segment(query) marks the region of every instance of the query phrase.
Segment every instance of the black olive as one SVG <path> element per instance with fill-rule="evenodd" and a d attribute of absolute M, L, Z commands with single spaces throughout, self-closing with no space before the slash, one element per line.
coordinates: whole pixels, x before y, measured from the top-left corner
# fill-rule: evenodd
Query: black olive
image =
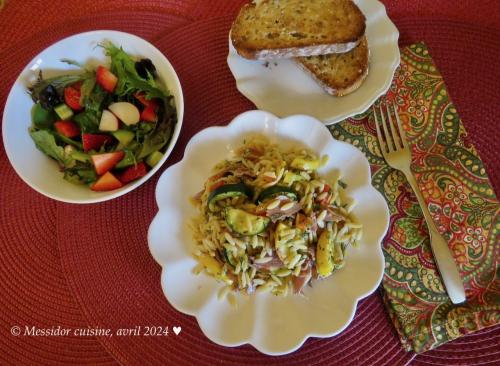
<path fill-rule="evenodd" d="M 42 107 L 48 110 L 53 108 L 62 103 L 62 101 L 55 87 L 51 85 L 49 85 L 41 91 L 39 95 L 39 100 Z"/>
<path fill-rule="evenodd" d="M 135 68 L 138 74 L 141 78 L 147 79 L 148 72 L 154 77 L 156 77 L 156 69 L 154 65 L 150 59 L 145 58 L 140 60 L 135 63 Z"/>

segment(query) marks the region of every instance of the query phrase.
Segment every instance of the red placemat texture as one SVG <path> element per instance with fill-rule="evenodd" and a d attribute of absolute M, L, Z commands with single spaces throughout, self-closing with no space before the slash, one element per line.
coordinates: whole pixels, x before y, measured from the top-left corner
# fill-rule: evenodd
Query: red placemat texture
<path fill-rule="evenodd" d="M 149 254 L 146 239 L 148 225 L 155 213 L 154 190 L 159 174 L 138 189 L 125 196 L 103 204 L 78 206 L 56 203 L 32 191 L 13 172 L 2 148 L 0 154 L 0 319 L 0 364 L 138 364 L 287 364 L 403 365 L 411 361 L 416 365 L 483 365 L 499 363 L 500 327 L 492 328 L 459 339 L 432 351 L 417 356 L 403 351 L 382 304 L 380 296 L 375 294 L 361 302 L 353 324 L 339 336 L 327 340 L 312 339 L 292 355 L 270 358 L 247 346 L 230 349 L 214 345 L 201 332 L 194 319 L 176 311 L 164 300 L 159 283 L 160 270 Z M 189 138 L 205 126 L 225 124 L 238 113 L 253 108 L 252 104 L 238 93 L 225 61 L 229 23 L 243 1 L 136 1 L 112 0 L 107 2 L 83 1 L 48 2 L 7 0 L 5 8 L 0 11 L 0 68 L 2 75 L 0 86 L 0 106 L 2 110 L 10 87 L 20 71 L 31 58 L 54 41 L 74 33 L 95 29 L 116 29 L 134 33 L 150 41 L 166 54 L 178 72 L 185 94 L 186 112 L 182 133 L 168 165 L 178 161 Z M 499 116 L 497 90 L 500 80 L 500 69 L 494 66 L 500 55 L 500 8 L 496 1 L 468 1 L 455 4 L 425 0 L 403 3 L 385 0 L 389 14 L 400 30 L 402 44 L 424 40 L 444 78 L 471 140 L 477 148 L 497 194 L 500 186 L 497 156 L 500 149 L 496 124 Z M 152 325 L 183 326 L 180 336 L 156 337 L 13 337 L 9 331 L 13 325 L 116 328 Z"/>

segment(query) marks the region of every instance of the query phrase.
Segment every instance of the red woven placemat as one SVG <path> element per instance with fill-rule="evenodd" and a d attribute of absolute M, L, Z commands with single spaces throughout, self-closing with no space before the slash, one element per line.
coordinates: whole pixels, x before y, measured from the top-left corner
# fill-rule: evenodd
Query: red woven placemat
<path fill-rule="evenodd" d="M 56 236 L 56 203 L 39 195 L 21 181 L 10 166 L 3 151 L 0 157 L 0 203 L 0 219 L 1 225 L 0 244 L 0 364 L 34 364 L 38 362 L 66 364 L 74 362 L 103 363 L 113 363 L 113 357 L 105 351 L 95 337 L 84 339 L 73 337 L 66 338 L 52 337 L 13 337 L 10 332 L 11 327 L 28 325 L 43 328 L 59 325 L 66 327 L 86 327 L 86 322 L 82 316 L 79 306 L 70 292 L 61 267 Z"/>
<path fill-rule="evenodd" d="M 85 328 L 88 323 L 75 299 L 71 294 L 61 266 L 56 229 L 58 219 L 56 202 L 39 195 L 22 182 L 11 167 L 2 147 L 0 154 L 0 257 L 0 342 L 0 365 L 43 364 L 116 364 L 115 358 L 101 346 L 101 342 L 94 337 L 13 337 L 10 333 L 11 327 L 28 325 L 43 328 L 58 326 L 65 328 Z M 104 14 L 63 22 L 58 26 L 42 32 L 25 42 L 0 50 L 0 68 L 2 75 L 0 86 L 0 107 L 2 112 L 7 95 L 14 80 L 31 58 L 55 41 L 71 34 L 89 30 L 107 28 L 131 32 L 150 40 L 160 36 L 162 31 L 179 28 L 189 20 L 179 15 L 148 10 L 135 12 L 116 10 L 112 15 Z M 7 8 L 1 12 L 2 31 L 9 29 L 2 26 L 7 23 Z M 17 31 L 35 33 L 31 26 Z"/>
<path fill-rule="evenodd" d="M 115 363 L 114 358 L 125 364 L 161 362 L 165 364 L 293 364 L 374 364 L 403 365 L 414 355 L 402 353 L 377 294 L 360 303 L 355 321 L 342 335 L 328 340 L 311 340 L 301 349 L 290 356 L 267 358 L 246 345 L 236 350 L 215 346 L 202 335 L 194 319 L 174 311 L 163 298 L 159 284 L 159 269 L 150 257 L 145 240 L 147 227 L 155 212 L 154 187 L 159 175 L 131 194 L 108 203 L 84 207 L 57 204 L 31 191 L 12 171 L 2 149 L 0 153 L 0 310 L 0 364 L 22 364 Z M 170 162 L 176 162 L 181 156 L 186 142 L 195 131 L 212 124 L 225 124 L 238 113 L 251 107 L 250 103 L 238 94 L 225 63 L 228 17 L 180 28 L 191 21 L 237 11 L 240 1 L 154 1 L 134 2 L 114 1 L 103 3 L 87 0 L 65 2 L 66 12 L 58 11 L 60 3 L 18 2 L 9 0 L 8 6 L 1 11 L 0 68 L 4 80 L 0 84 L 0 109 L 14 79 L 30 58 L 54 41 L 70 34 L 86 30 L 108 28 L 129 31 L 152 41 L 167 55 L 180 75 L 186 97 L 186 117 L 183 132 Z M 493 127 L 498 119 L 496 90 L 500 81 L 498 68 L 494 67 L 499 55 L 499 9 L 496 1 L 463 2 L 458 5 L 425 0 L 403 4 L 388 0 L 389 11 L 401 32 L 403 42 L 425 40 L 444 78 L 463 121 L 480 153 L 497 193 L 499 189 L 498 163 L 495 159 L 499 149 L 498 134 Z M 183 325 L 181 336 L 158 339 L 131 338 L 56 337 L 16 338 L 11 336 L 8 329 L 17 323 L 45 327 L 56 325 L 71 327 L 93 326 Z M 497 327 L 458 340 L 415 358 L 414 363 L 419 365 L 450 364 L 476 365 L 497 364 L 500 360 L 498 347 L 500 331 Z M 195 49 L 191 47 L 191 32 L 194 40 L 206 41 Z M 208 28 L 205 34 L 199 35 L 198 26 Z M 95 224 L 89 233 L 89 222 Z"/>
<path fill-rule="evenodd" d="M 400 349 L 398 340 L 387 319 L 379 297 L 375 295 L 360 304 L 356 319 L 351 327 L 340 336 L 327 340 L 311 340 L 295 354 L 276 358 L 265 356 L 248 346 L 232 349 L 217 346 L 204 337 L 193 318 L 180 314 L 169 305 L 161 294 L 159 283 L 160 270 L 147 251 L 145 239 L 147 228 L 156 210 L 154 199 L 154 184 L 147 184 L 124 199 L 96 206 L 77 207 L 70 205 L 61 205 L 61 220 L 58 229 L 58 237 L 70 238 L 60 245 L 62 262 L 71 288 L 81 305 L 90 324 L 98 324 L 115 329 L 136 325 L 182 325 L 182 336 L 147 338 L 117 337 L 101 339 L 106 348 L 121 361 L 133 364 L 139 361 L 182 364 L 198 363 L 203 364 L 260 364 L 264 362 L 274 364 L 328 364 L 333 358 L 345 365 L 368 364 L 401 364 L 413 356 Z M 186 106 L 185 127 L 170 163 L 178 160 L 188 139 L 197 131 L 210 125 L 226 123 L 235 115 L 251 107 L 250 103 L 236 92 L 233 79 L 225 62 L 227 55 L 227 36 L 232 17 L 226 17 L 191 24 L 154 42 L 169 58 L 179 74 L 185 93 Z M 71 238 L 71 228 L 79 227 L 93 221 L 93 230 Z M 79 263 L 85 263 L 86 271 L 81 271 Z M 96 280 L 103 276 L 107 281 Z"/>
<path fill-rule="evenodd" d="M 72 32 L 71 26 L 85 25 L 100 28 L 104 26 L 114 29 L 136 29 L 135 34 L 145 32 L 158 34 L 158 32 L 171 30 L 171 24 L 161 16 L 178 16 L 190 21 L 226 14 L 233 14 L 237 12 L 244 0 L 213 0 L 209 1 L 187 0 L 148 0 L 144 1 L 124 0 L 109 0 L 105 2 L 90 0 L 46 2 L 36 0 L 26 1 L 4 0 L 5 4 L 0 13 L 0 21 L 2 32 L 0 39 L 0 51 L 13 46 L 19 46 L 32 39 L 35 34 L 37 39 L 47 40 L 51 34 L 61 36 L 61 31 Z M 82 22 L 82 18 L 90 16 L 94 23 Z"/>

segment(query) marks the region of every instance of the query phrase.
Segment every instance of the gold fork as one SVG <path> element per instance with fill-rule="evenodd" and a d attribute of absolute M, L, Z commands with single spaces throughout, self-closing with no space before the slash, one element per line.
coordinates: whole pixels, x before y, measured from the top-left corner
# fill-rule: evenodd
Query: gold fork
<path fill-rule="evenodd" d="M 407 142 L 406 136 L 394 103 L 392 103 L 392 107 L 396 122 L 397 128 L 394 124 L 388 102 L 385 105 L 387 119 L 385 118 L 381 102 L 378 107 L 379 120 L 377 114 L 377 107 L 373 104 L 373 110 L 379 144 L 384 158 L 391 167 L 400 171 L 405 175 L 417 198 L 427 224 L 430 237 L 430 243 L 436 265 L 441 275 L 446 290 L 452 302 L 455 304 L 465 301 L 465 293 L 458 269 L 455 263 L 447 243 L 438 231 L 430 214 L 410 168 L 411 160 L 411 152 Z"/>

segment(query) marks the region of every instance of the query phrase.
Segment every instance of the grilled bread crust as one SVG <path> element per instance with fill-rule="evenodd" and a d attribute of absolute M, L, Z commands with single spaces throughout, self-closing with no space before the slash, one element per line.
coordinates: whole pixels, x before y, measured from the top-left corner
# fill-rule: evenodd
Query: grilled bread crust
<path fill-rule="evenodd" d="M 336 96 L 342 96 L 350 93 L 359 88 L 368 74 L 369 64 L 369 51 L 367 39 L 363 37 L 358 46 L 349 52 L 341 54 L 333 54 L 296 58 L 296 62 L 305 70 L 330 94 Z"/>
<path fill-rule="evenodd" d="M 257 3 L 250 3 L 243 6 L 231 29 L 231 39 L 234 47 L 241 56 L 250 59 L 272 59 L 281 57 L 288 58 L 347 52 L 357 46 L 365 31 L 365 17 L 358 7 L 350 0 L 263 0 Z"/>

